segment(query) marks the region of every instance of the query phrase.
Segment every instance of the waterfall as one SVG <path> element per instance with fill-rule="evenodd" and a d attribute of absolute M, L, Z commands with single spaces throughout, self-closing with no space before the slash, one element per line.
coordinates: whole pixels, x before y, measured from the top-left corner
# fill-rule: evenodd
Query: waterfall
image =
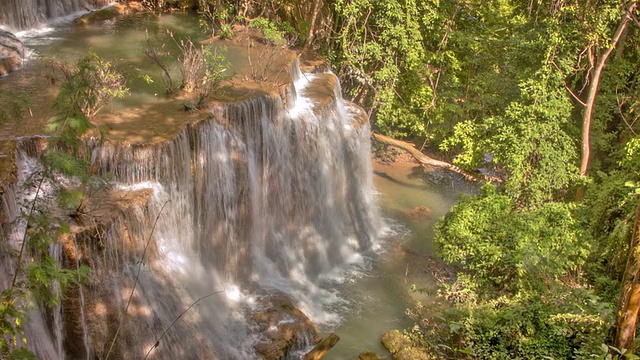
<path fill-rule="evenodd" d="M 64 263 L 72 265 L 87 264 L 92 270 L 92 285 L 69 289 L 61 304 L 63 319 L 54 319 L 58 330 L 48 349 L 33 348 L 42 358 L 63 359 L 103 358 L 110 351 L 113 359 L 156 359 L 258 359 L 253 346 L 260 338 L 249 318 L 265 294 L 284 294 L 313 320 L 326 319 L 324 305 L 336 295 L 318 285 L 335 270 L 357 260 L 360 253 L 373 245 L 377 229 L 377 215 L 372 198 L 369 129 L 362 110 L 342 100 L 338 79 L 331 73 L 302 75 L 295 60 L 292 73 L 293 85 L 279 92 L 236 103 L 211 105 L 210 119 L 186 126 L 176 137 L 160 143 L 130 144 L 108 141 L 95 147 L 92 159 L 103 172 L 114 174 L 117 192 L 101 206 L 111 206 L 110 218 L 78 233 L 61 248 Z M 13 200 L 4 199 L 5 213 L 17 214 Z M 64 350 L 56 350 L 59 336 L 64 337 Z M 310 345 L 310 338 L 297 344 L 300 349 Z M 26 172 L 26 160 L 20 157 L 18 164 Z M 40 321 L 28 326 L 37 329 Z"/>
<path fill-rule="evenodd" d="M 111 3 L 113 0 L 2 0 L 0 15 L 0 26 L 6 26 L 15 30 L 22 30 L 34 27 L 48 20 L 68 15 L 77 12 L 96 8 Z"/>

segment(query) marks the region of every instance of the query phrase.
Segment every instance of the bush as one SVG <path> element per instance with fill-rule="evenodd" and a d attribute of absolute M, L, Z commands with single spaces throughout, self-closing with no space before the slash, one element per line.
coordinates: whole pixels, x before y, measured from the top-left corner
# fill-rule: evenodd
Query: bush
<path fill-rule="evenodd" d="M 483 187 L 481 196 L 465 198 L 451 210 L 436 226 L 436 243 L 440 254 L 445 261 L 459 265 L 463 270 L 473 274 L 478 284 L 488 292 L 503 291 L 514 293 L 522 289 L 537 289 L 546 287 L 558 278 L 578 269 L 584 262 L 590 247 L 583 239 L 578 222 L 573 215 L 575 205 L 563 203 L 546 203 L 539 208 L 525 211 L 517 209 L 511 197 L 497 193 L 495 186 L 489 184 Z"/>
<path fill-rule="evenodd" d="M 478 301 L 471 278 L 463 275 L 458 279 L 457 283 L 441 293 L 441 298 L 454 302 L 452 307 L 448 302 L 429 308 L 418 306 L 409 313 L 418 325 L 420 336 L 413 337 L 422 339 L 422 345 L 443 358 L 448 357 L 482 359 L 546 359 L 592 358 L 596 354 L 601 353 L 601 345 L 607 341 L 607 326 L 613 319 L 613 306 L 602 302 L 588 290 L 559 287 L 544 293 L 520 293 L 514 296 L 504 296 L 485 301 Z"/>

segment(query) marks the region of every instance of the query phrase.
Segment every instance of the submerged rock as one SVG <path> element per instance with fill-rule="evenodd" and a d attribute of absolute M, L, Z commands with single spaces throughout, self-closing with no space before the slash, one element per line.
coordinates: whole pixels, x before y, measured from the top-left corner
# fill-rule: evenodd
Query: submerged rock
<path fill-rule="evenodd" d="M 360 353 L 357 359 L 358 360 L 383 360 L 375 353 L 370 351 L 366 351 L 361 353 Z"/>
<path fill-rule="evenodd" d="M 262 335 L 261 341 L 254 347 L 257 353 L 265 360 L 272 360 L 283 359 L 292 351 L 299 349 L 318 343 L 321 339 L 315 326 L 311 321 L 303 312 L 296 308 L 290 298 L 282 293 L 278 293 L 266 296 L 260 300 L 258 310 L 255 311 L 251 318 L 256 325 L 254 331 Z"/>
<path fill-rule="evenodd" d="M 13 33 L 0 29 L 0 76 L 5 75 L 21 67 L 25 52 L 23 44 Z"/>
<path fill-rule="evenodd" d="M 432 212 L 433 211 L 429 208 L 425 206 L 418 206 L 411 208 L 408 213 L 408 217 L 415 220 L 422 220 L 427 219 L 431 216 Z"/>

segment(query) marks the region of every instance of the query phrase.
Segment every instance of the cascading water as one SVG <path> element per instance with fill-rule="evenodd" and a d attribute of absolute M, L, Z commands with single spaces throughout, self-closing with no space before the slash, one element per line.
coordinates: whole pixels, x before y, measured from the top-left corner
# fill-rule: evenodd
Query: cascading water
<path fill-rule="evenodd" d="M 105 170 L 114 173 L 122 184 L 133 186 L 145 180 L 153 189 L 150 204 L 150 215 L 160 219 L 152 234 L 154 247 L 147 256 L 139 281 L 139 299 L 151 313 L 127 324 L 128 332 L 140 337 L 124 348 L 139 352 L 135 344 L 153 345 L 155 336 L 175 318 L 178 310 L 199 298 L 220 289 L 240 289 L 240 299 L 249 300 L 254 292 L 266 289 L 287 293 L 309 314 L 320 310 L 314 305 L 323 295 L 316 281 L 319 276 L 349 262 L 357 252 L 370 246 L 375 230 L 375 217 L 370 197 L 369 139 L 367 124 L 354 124 L 339 96 L 339 89 L 331 90 L 334 99 L 324 106 L 317 105 L 305 93 L 307 88 L 331 74 L 303 76 L 295 85 L 298 99 L 289 110 L 280 96 L 266 96 L 214 109 L 214 119 L 193 126 L 169 143 L 151 146 L 131 147 L 113 144 L 102 147 L 99 155 Z M 249 330 L 239 313 L 244 308 L 232 299 L 221 297 L 204 301 L 186 318 L 174 326 L 175 342 L 157 350 L 159 358 L 179 358 L 185 355 L 203 358 L 255 358 L 251 352 Z M 129 262 L 132 273 L 138 266 Z"/>
<path fill-rule="evenodd" d="M 114 175 L 118 191 L 104 202 L 109 217 L 77 232 L 54 251 L 64 266 L 73 269 L 83 264 L 91 268 L 92 285 L 68 288 L 59 308 L 45 312 L 33 311 L 25 330 L 32 350 L 42 359 L 88 359 L 98 358 L 131 359 L 250 359 L 259 357 L 253 345 L 265 341 L 264 329 L 255 324 L 252 313 L 269 306 L 270 297 L 285 297 L 315 321 L 335 324 L 337 316 L 329 307 L 337 295 L 319 285 L 336 270 L 360 259 L 358 255 L 375 241 L 377 216 L 371 195 L 372 191 L 368 123 L 358 108 L 343 102 L 337 78 L 331 73 L 302 75 L 295 59 L 289 75 L 291 84 L 270 95 L 261 95 L 236 103 L 212 105 L 210 119 L 188 125 L 167 141 L 142 144 L 109 141 L 93 149 L 95 166 Z M 103 5 L 106 1 L 61 0 L 31 1 L 4 0 L 0 23 L 21 29 L 90 5 Z M 20 214 L 18 185 L 2 188 L 2 233 L 11 233 L 14 249 L 21 240 L 25 225 L 5 227 Z M 16 156 L 22 181 L 33 169 L 37 151 L 31 149 L 32 139 L 21 139 Z M 0 284 L 5 290 L 15 265 L 9 256 L 0 261 Z M 303 329 L 293 350 L 310 346 L 314 334 Z M 286 316 L 266 328 L 298 320 Z"/>
<path fill-rule="evenodd" d="M 85 11 L 111 3 L 113 0 L 1 0 L 0 23 L 14 30 L 20 30 L 32 28 L 48 20 L 64 16 L 81 11 Z"/>
<path fill-rule="evenodd" d="M 61 328 L 51 338 L 63 338 L 64 350 L 57 350 L 53 339 L 50 350 L 35 349 L 41 357 L 74 359 L 95 358 L 140 359 L 145 358 L 166 359 L 249 359 L 258 357 L 253 347 L 262 337 L 251 323 L 250 314 L 264 296 L 283 293 L 314 320 L 328 319 L 325 304 L 336 296 L 318 285 L 319 281 L 333 270 L 358 259 L 358 253 L 372 245 L 377 229 L 377 217 L 372 198 L 368 124 L 356 108 L 342 101 L 338 82 L 332 73 L 301 75 L 296 60 L 292 72 L 293 85 L 281 95 L 264 95 L 238 103 L 213 105 L 210 119 L 186 126 L 176 137 L 161 143 L 132 145 L 109 141 L 94 149 L 94 161 L 102 170 L 113 174 L 121 194 L 129 200 L 114 213 L 108 224 L 96 225 L 92 231 L 81 232 L 63 246 L 62 254 L 69 265 L 88 264 L 92 270 L 92 285 L 68 290 L 62 305 L 63 319 L 55 323 Z M 311 344 L 311 339 L 301 340 L 296 346 L 301 349 Z"/>

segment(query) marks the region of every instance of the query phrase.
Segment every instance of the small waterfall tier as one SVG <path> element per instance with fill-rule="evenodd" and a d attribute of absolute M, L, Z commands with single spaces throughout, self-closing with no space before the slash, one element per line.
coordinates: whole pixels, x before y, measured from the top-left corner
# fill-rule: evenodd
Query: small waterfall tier
<path fill-rule="evenodd" d="M 287 298 L 311 320 L 322 321 L 329 310 L 322 306 L 337 295 L 321 286 L 324 279 L 354 261 L 375 242 L 377 216 L 372 196 L 369 124 L 362 110 L 342 99 L 338 79 L 330 72 L 302 74 L 296 56 L 291 61 L 287 83 L 273 90 L 235 101 L 212 102 L 208 116 L 172 129 L 162 140 L 142 143 L 111 139 L 93 148 L 94 167 L 115 177 L 116 192 L 98 202 L 103 216 L 96 223 L 63 240 L 56 251 L 62 265 L 71 268 L 83 263 L 91 267 L 91 285 L 69 288 L 58 309 L 33 317 L 37 340 L 30 344 L 42 359 L 92 359 L 97 358 L 130 359 L 258 359 L 255 344 L 265 342 L 265 335 L 251 319 L 267 297 Z M 16 157 L 19 179 L 26 174 L 36 152 L 31 138 L 20 139 Z M 7 186 L 3 194 L 3 212 L 6 222 L 19 216 L 17 187 Z M 311 333 L 299 337 L 292 351 L 308 348 L 316 340 Z M 11 273 L 11 265 L 5 263 L 2 272 Z M 7 225 L 3 232 L 10 234 L 13 230 Z M 162 126 L 151 122 L 149 128 Z M 285 317 L 278 322 L 294 321 Z"/>
<path fill-rule="evenodd" d="M 8 27 L 13 30 L 22 30 L 32 28 L 51 19 L 66 16 L 78 12 L 97 8 L 113 2 L 112 0 L 3 0 L 0 13 L 0 26 Z"/>

